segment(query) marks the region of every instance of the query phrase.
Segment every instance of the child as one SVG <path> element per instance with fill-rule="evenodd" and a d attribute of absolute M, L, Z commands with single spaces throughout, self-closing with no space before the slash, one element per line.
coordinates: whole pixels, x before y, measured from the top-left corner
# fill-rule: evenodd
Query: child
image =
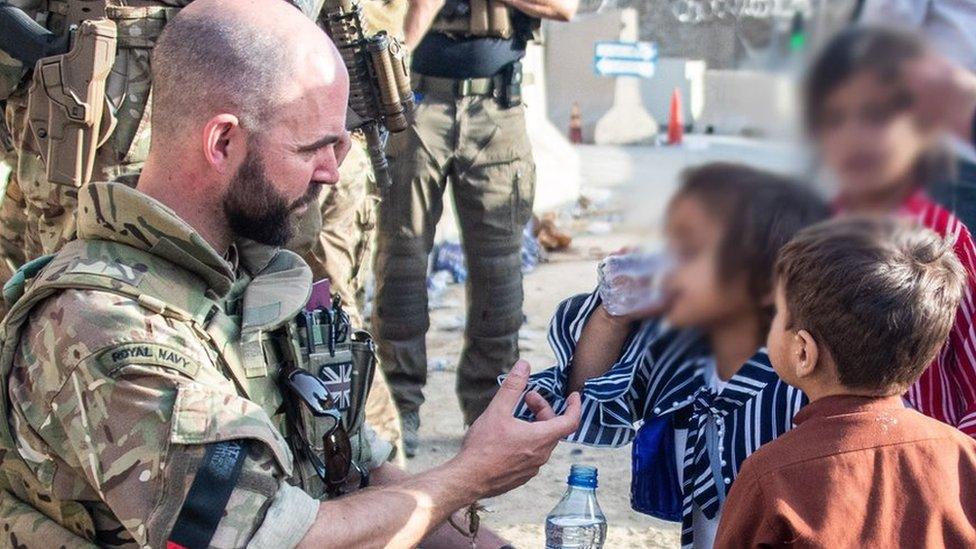
<path fill-rule="evenodd" d="M 569 393 L 582 389 L 583 413 L 580 428 L 569 440 L 600 446 L 618 446 L 634 441 L 633 506 L 638 510 L 668 520 L 682 520 L 682 545 L 710 548 L 726 492 L 746 456 L 792 427 L 792 417 L 804 402 L 803 395 L 780 381 L 770 366 L 763 344 L 772 316 L 772 267 L 777 252 L 798 230 L 827 217 L 829 208 L 815 195 L 789 179 L 737 164 L 715 163 L 687 171 L 669 207 L 665 226 L 668 247 L 676 262 L 668 281 L 670 299 L 665 316 L 619 318 L 608 315 L 596 294 L 573 297 L 559 305 L 549 332 L 559 366 L 533 375 L 531 386 L 560 412 Z M 532 418 L 524 404 L 516 412 L 526 419 Z M 633 426 L 643 421 L 639 433 Z"/>
<path fill-rule="evenodd" d="M 803 391 L 811 401 L 795 418 L 797 428 L 764 446 L 746 460 L 730 493 L 715 547 L 769 547 L 789 544 L 804 547 L 976 547 L 976 442 L 957 430 L 906 407 L 900 395 L 920 376 L 948 336 L 963 289 L 966 273 L 947 243 L 933 232 L 883 218 L 850 218 L 821 224 L 803 231 L 783 249 L 776 265 L 776 314 L 766 343 L 772 364 L 781 379 Z"/>
<path fill-rule="evenodd" d="M 923 60 L 927 52 L 925 45 L 914 35 L 890 29 L 862 27 L 845 31 L 829 43 L 812 66 L 806 83 L 805 108 L 808 131 L 818 148 L 825 164 L 836 177 L 840 188 L 834 206 L 839 214 L 890 213 L 912 218 L 954 242 L 955 252 L 967 270 L 966 291 L 948 340 L 931 365 L 907 391 L 906 397 L 913 407 L 925 414 L 959 428 L 976 438 L 976 333 L 973 324 L 976 307 L 972 298 L 976 290 L 976 246 L 966 227 L 927 196 L 925 187 L 940 175 L 936 127 L 921 120 L 913 104 L 921 100 L 902 87 L 897 76 L 913 63 Z"/>

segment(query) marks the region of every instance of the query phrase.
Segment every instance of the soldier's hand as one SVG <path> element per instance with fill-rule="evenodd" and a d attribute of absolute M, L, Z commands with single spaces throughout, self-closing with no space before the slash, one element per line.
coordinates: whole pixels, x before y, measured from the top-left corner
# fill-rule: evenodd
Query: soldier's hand
<path fill-rule="evenodd" d="M 530 371 L 528 363 L 519 360 L 505 379 L 498 392 L 485 411 L 469 429 L 457 458 L 458 462 L 477 482 L 479 497 L 489 497 L 506 492 L 523 484 L 535 476 L 542 465 L 547 462 L 553 450 L 560 439 L 576 431 L 580 420 L 580 397 L 576 392 L 569 397 L 566 411 L 558 417 L 541 396 L 533 392 L 526 394 L 526 402 L 538 420 L 531 423 L 514 418 L 513 412 L 525 389 Z"/>

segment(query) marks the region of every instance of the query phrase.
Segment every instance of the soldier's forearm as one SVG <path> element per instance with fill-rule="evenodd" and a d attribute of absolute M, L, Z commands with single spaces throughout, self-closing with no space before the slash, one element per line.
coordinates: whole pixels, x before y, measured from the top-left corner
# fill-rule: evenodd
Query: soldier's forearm
<path fill-rule="evenodd" d="M 371 547 L 414 547 L 439 526 L 456 510 L 466 506 L 478 499 L 477 479 L 470 478 L 455 460 L 429 471 L 388 484 L 379 485 L 320 505 L 316 521 L 299 546 L 311 548 Z"/>
<path fill-rule="evenodd" d="M 439 527 L 423 539 L 422 545 L 426 549 L 451 549 L 468 546 L 469 538 L 463 535 L 449 523 L 445 522 Z M 396 483 L 409 478 L 410 474 L 392 465 L 385 465 L 372 473 L 371 477 L 374 486 L 379 486 Z M 482 526 L 477 532 L 476 542 L 478 548 L 495 549 L 505 546 L 507 542 L 489 529 Z M 453 520 L 460 528 L 468 528 L 467 508 L 463 508 L 453 513 Z"/>
<path fill-rule="evenodd" d="M 502 0 L 512 7 L 532 17 L 566 22 L 572 19 L 575 15 L 579 4 L 579 0 Z"/>

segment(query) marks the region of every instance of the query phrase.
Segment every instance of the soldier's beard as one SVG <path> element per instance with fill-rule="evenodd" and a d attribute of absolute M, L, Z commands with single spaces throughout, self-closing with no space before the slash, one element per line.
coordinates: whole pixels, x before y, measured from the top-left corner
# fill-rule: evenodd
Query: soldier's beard
<path fill-rule="evenodd" d="M 249 148 L 247 156 L 232 180 L 223 202 L 223 209 L 229 225 L 236 236 L 271 246 L 284 246 L 291 238 L 294 231 L 290 214 L 301 207 L 316 200 L 320 186 L 310 182 L 309 188 L 304 195 L 290 204 L 282 194 L 276 190 L 266 174 L 260 154 Z"/>

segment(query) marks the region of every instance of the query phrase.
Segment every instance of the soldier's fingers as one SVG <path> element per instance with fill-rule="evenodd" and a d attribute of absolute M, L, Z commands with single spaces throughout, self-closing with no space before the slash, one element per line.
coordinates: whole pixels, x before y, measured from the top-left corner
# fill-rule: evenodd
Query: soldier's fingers
<path fill-rule="evenodd" d="M 523 360 L 519 360 L 515 365 L 502 382 L 502 386 L 498 390 L 488 407 L 490 410 L 503 410 L 504 415 L 512 415 L 525 387 L 529 382 L 529 363 Z"/>
<path fill-rule="evenodd" d="M 546 422 L 545 425 L 549 426 L 554 432 L 559 434 L 560 438 L 567 436 L 575 432 L 579 426 L 581 415 L 581 398 L 579 392 L 574 392 L 568 397 L 566 409 L 562 414 Z"/>
<path fill-rule="evenodd" d="M 534 415 L 537 421 L 545 421 L 555 417 L 555 413 L 547 401 L 538 393 L 534 391 L 529 391 L 525 396 L 525 403 Z"/>

